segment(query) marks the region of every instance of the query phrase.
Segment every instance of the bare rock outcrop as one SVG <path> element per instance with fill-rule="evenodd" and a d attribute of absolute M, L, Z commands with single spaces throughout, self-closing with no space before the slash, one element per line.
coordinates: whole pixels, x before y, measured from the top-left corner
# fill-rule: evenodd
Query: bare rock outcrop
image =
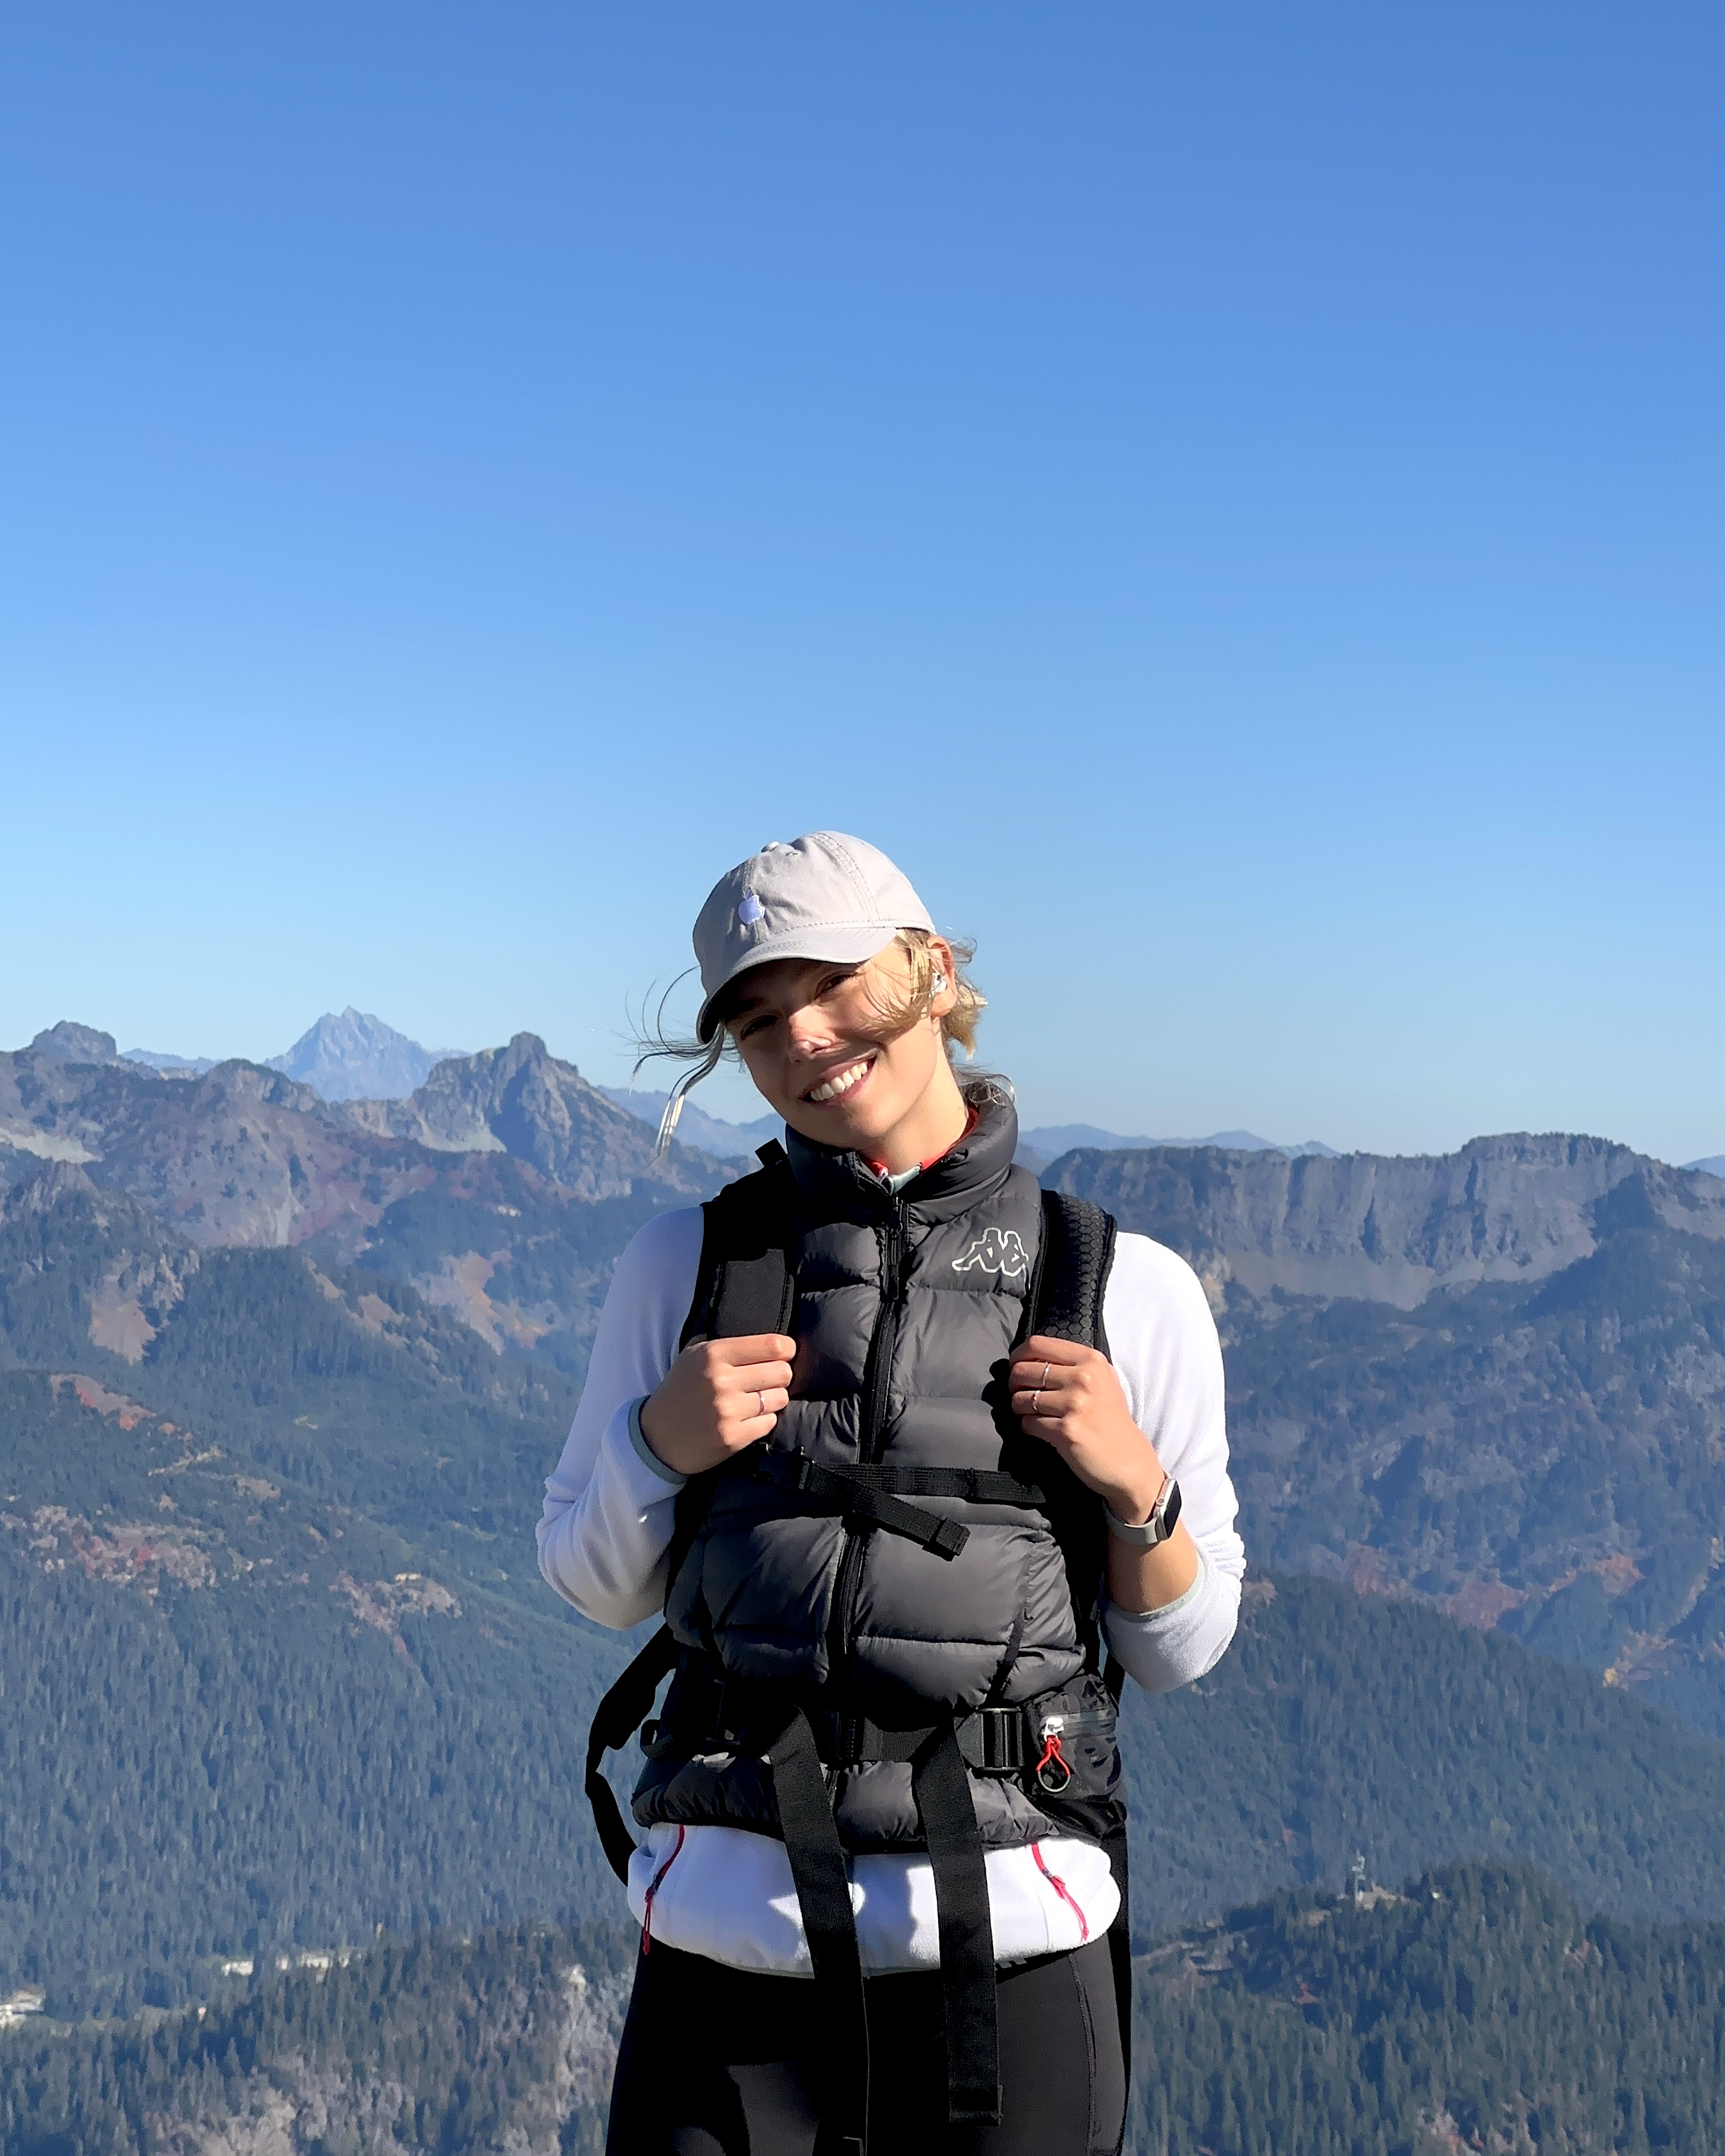
<path fill-rule="evenodd" d="M 584 1199 L 624 1195 L 639 1178 L 650 1178 L 678 1191 L 706 1190 L 711 1183 L 703 1157 L 675 1146 L 666 1161 L 653 1161 L 653 1132 L 639 1119 L 617 1106 L 569 1064 L 551 1055 L 541 1038 L 522 1032 L 506 1046 L 442 1061 L 408 1101 L 348 1101 L 341 1111 L 360 1131 L 408 1139 L 437 1152 L 508 1152 Z"/>
<path fill-rule="evenodd" d="M 1607 1140 L 1580 1136 L 1513 1134 L 1478 1138 L 1450 1156 L 1385 1157 L 1363 1154 L 1291 1158 L 1276 1152 L 1160 1148 L 1138 1152 L 1076 1151 L 1054 1163 L 1043 1179 L 1052 1188 L 1090 1198 L 1115 1214 L 1123 1228 L 1150 1235 L 1182 1253 L 1214 1290 L 1231 1281 L 1256 1297 L 1275 1291 L 1368 1299 L 1412 1310 L 1435 1287 L 1541 1279 L 1591 1255 L 1597 1246 L 1598 1207 L 1622 1194 L 1620 1202 L 1644 1205 L 1668 1225 L 1710 1239 L 1725 1239 L 1725 1181 L 1656 1162 Z"/>

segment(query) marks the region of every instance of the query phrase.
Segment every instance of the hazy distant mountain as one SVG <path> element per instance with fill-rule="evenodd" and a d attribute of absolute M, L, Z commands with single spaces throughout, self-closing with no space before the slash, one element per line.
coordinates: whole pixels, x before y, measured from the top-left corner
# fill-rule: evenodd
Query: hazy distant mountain
<path fill-rule="evenodd" d="M 64 1020 L 39 1033 L 29 1044 L 29 1051 L 56 1062 L 86 1065 L 113 1065 L 120 1060 L 113 1035 L 71 1021 Z"/>
<path fill-rule="evenodd" d="M 341 1014 L 326 1014 L 283 1055 L 267 1060 L 265 1065 L 312 1086 L 322 1098 L 332 1101 L 356 1099 L 398 1099 L 420 1087 L 439 1061 L 462 1050 L 428 1050 L 372 1014 L 362 1014 L 350 1004 Z"/>
<path fill-rule="evenodd" d="M 1076 1148 L 1091 1148 L 1106 1151 L 1140 1150 L 1163 1147 L 1183 1149 L 1213 1147 L 1245 1152 L 1274 1152 L 1289 1158 L 1337 1158 L 1336 1150 L 1315 1139 L 1296 1144 L 1277 1143 L 1243 1130 L 1221 1132 L 1202 1137 L 1158 1137 L 1121 1135 L 1083 1123 L 1026 1128 L 1020 1132 L 1019 1159 L 1039 1172 L 1063 1153 Z"/>
<path fill-rule="evenodd" d="M 1060 1155 L 1078 1147 L 1122 1150 L 1166 1147 L 1191 1148 L 1213 1147 L 1245 1151 L 1273 1151 L 1288 1157 L 1336 1157 L 1332 1149 L 1316 1140 L 1296 1145 L 1280 1145 L 1244 1131 L 1221 1132 L 1201 1138 L 1158 1138 L 1120 1135 L 1086 1124 L 1035 1127 L 1021 1132 L 1019 1158 L 1038 1173 Z M 783 1136 L 783 1120 L 770 1112 L 747 1123 L 731 1122 L 707 1113 L 691 1100 L 685 1104 L 678 1124 L 678 1138 L 721 1158 L 750 1158 L 762 1143 Z M 665 1091 L 602 1086 L 598 1089 L 622 1109 L 656 1127 L 669 1096 Z"/>
<path fill-rule="evenodd" d="M 199 1076 L 216 1067 L 215 1059 L 188 1057 L 172 1053 L 136 1048 L 121 1053 L 120 1060 L 137 1065 L 167 1076 Z"/>
<path fill-rule="evenodd" d="M 1693 1170 L 1707 1173 L 1720 1178 L 1725 1178 L 1725 1154 L 1696 1160 L 1686 1165 Z"/>
<path fill-rule="evenodd" d="M 783 1139 L 784 1126 L 781 1119 L 770 1112 L 747 1123 L 737 1123 L 708 1114 L 691 1100 L 685 1101 L 677 1127 L 677 1139 L 721 1158 L 751 1158 L 758 1147 L 772 1139 Z M 669 1096 L 666 1091 L 632 1091 L 625 1088 L 601 1086 L 597 1089 L 618 1106 L 657 1128 Z"/>

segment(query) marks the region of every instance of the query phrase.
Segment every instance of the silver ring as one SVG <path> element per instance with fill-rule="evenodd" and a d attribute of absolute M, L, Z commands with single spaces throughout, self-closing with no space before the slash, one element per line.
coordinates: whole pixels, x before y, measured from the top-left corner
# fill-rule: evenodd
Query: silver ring
<path fill-rule="evenodd" d="M 1045 1361 L 1044 1378 L 1037 1389 L 1040 1394 L 1040 1390 L 1046 1386 L 1051 1370 L 1051 1365 Z"/>
<path fill-rule="evenodd" d="M 764 1391 L 757 1390 L 757 1414 L 763 1419 L 768 1414 L 764 1404 Z"/>
<path fill-rule="evenodd" d="M 1030 1407 L 1029 1412 L 1031 1416 L 1036 1416 L 1039 1412 L 1038 1405 L 1043 1389 L 1040 1386 L 1033 1391 Z"/>

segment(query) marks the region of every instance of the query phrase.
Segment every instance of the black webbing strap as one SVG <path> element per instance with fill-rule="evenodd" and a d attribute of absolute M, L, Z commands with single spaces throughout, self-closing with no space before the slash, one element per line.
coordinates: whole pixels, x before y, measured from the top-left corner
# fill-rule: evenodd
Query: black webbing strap
<path fill-rule="evenodd" d="M 868 2029 L 860 1958 L 845 1864 L 813 1730 L 799 1709 L 768 1752 L 779 1819 L 813 1962 L 816 1999 L 824 2033 L 829 2090 L 814 2156 L 866 2156 L 869 2067 Z"/>
<path fill-rule="evenodd" d="M 802 1453 L 767 1450 L 761 1455 L 754 1471 L 758 1477 L 839 1511 L 847 1521 L 877 1528 L 910 1541 L 948 1561 L 957 1557 L 968 1543 L 969 1531 L 963 1524 L 914 1507 L 848 1472 L 824 1467 Z"/>
<path fill-rule="evenodd" d="M 1042 1233 L 1016 1345 L 1035 1334 L 1090 1346 L 1108 1355 L 1103 1305 L 1116 1246 L 1117 1224 L 1110 1215 L 1086 1199 L 1046 1188 L 1041 1194 Z M 1061 1551 L 1085 1657 L 1093 1668 L 1101 1662 L 1100 1594 L 1107 1559 L 1101 1502 L 1056 1455 L 1045 1468 L 1050 1525 Z"/>
<path fill-rule="evenodd" d="M 1103 1836 L 1103 1845 L 1119 1895 L 1119 1908 L 1107 1935 L 1115 1989 L 1124 2071 L 1128 2096 L 1132 2087 L 1132 1972 L 1129 1902 L 1129 1861 L 1127 1830 L 1123 1822 L 1117 1828 L 1111 1829 Z"/>
<path fill-rule="evenodd" d="M 1132 2086 L 1132 2038 L 1133 1981 L 1131 1945 L 1129 1854 L 1126 1825 L 1123 1820 L 1103 1836 L 1103 1845 L 1119 1894 L 1119 1907 L 1107 1935 L 1114 1981 L 1126 2084 L 1129 2097 Z M 1126 1671 L 1111 1652 L 1106 1658 L 1102 1675 L 1105 1686 L 1117 1710 L 1124 1687 Z"/>
<path fill-rule="evenodd" d="M 832 1471 L 854 1484 L 906 1497 L 950 1497 L 971 1502 L 1035 1508 L 1045 1505 L 1047 1497 L 1041 1486 L 1001 1471 L 907 1466 L 845 1466 Z"/>
<path fill-rule="evenodd" d="M 932 1866 L 936 1895 L 946 2043 L 948 2123 L 1001 2121 L 995 1961 L 983 1848 L 974 1812 L 969 1779 L 950 1723 L 937 1731 L 912 1765 L 912 1789 Z"/>
<path fill-rule="evenodd" d="M 590 1729 L 586 1764 L 585 1788 L 602 1846 L 614 1873 L 625 1882 L 636 1845 L 624 1820 L 614 1794 L 602 1771 L 603 1755 L 625 1744 L 649 1715 L 660 1682 L 675 1664 L 680 1650 L 669 1627 L 662 1627 L 607 1691 L 596 1712 Z"/>

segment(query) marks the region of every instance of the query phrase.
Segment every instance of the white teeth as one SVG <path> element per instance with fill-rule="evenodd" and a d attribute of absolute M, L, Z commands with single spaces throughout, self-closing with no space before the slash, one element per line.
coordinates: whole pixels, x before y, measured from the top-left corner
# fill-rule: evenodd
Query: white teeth
<path fill-rule="evenodd" d="M 866 1074 L 870 1065 L 866 1060 L 846 1068 L 811 1091 L 806 1096 L 812 1103 L 823 1104 L 848 1091 Z"/>

